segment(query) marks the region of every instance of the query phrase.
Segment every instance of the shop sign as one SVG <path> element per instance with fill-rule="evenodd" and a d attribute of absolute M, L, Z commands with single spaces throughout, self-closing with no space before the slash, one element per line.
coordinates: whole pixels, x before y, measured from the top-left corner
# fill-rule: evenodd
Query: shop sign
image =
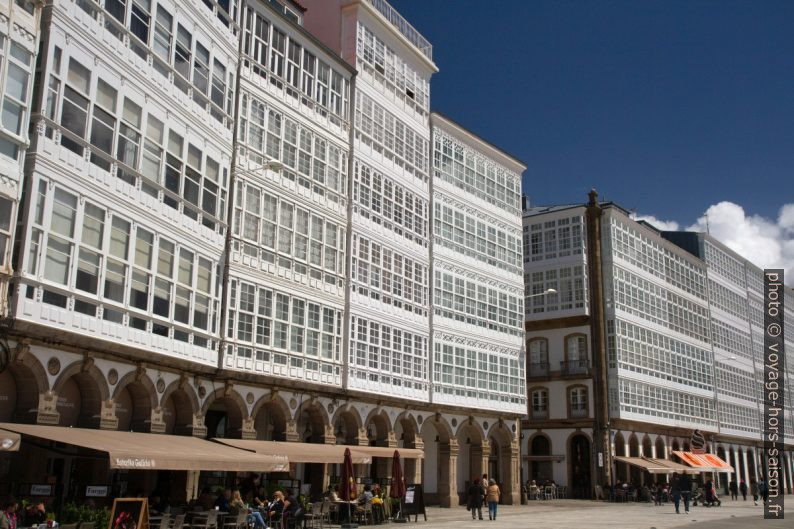
<path fill-rule="evenodd" d="M 129 468 L 140 469 L 155 468 L 156 464 L 155 459 L 123 458 L 115 458 L 115 468 Z"/>
<path fill-rule="evenodd" d="M 88 497 L 107 497 L 108 493 L 108 486 L 92 486 L 90 485 L 86 487 L 86 491 L 85 496 Z"/>
<path fill-rule="evenodd" d="M 52 496 L 52 485 L 44 484 L 32 484 L 30 494 L 32 496 Z"/>

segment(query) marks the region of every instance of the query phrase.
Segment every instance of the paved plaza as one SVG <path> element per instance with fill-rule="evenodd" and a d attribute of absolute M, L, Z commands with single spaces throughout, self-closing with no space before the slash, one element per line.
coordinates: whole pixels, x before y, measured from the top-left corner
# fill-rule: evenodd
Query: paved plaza
<path fill-rule="evenodd" d="M 556 500 L 547 502 L 532 502 L 527 505 L 515 506 L 499 506 L 498 521 L 489 522 L 484 511 L 485 521 L 472 521 L 469 513 L 462 507 L 447 509 L 428 507 L 428 522 L 424 522 L 420 515 L 418 525 L 412 521 L 405 526 L 422 525 L 434 528 L 474 528 L 478 527 L 506 529 L 533 528 L 574 529 L 626 528 L 635 529 L 669 529 L 689 527 L 700 529 L 774 529 L 794 527 L 794 512 L 787 521 L 763 520 L 762 506 L 753 506 L 753 502 L 738 502 L 724 501 L 722 507 L 716 508 L 693 507 L 689 515 L 682 514 L 676 515 L 672 503 L 657 507 L 647 503 L 611 503 L 574 500 Z"/>

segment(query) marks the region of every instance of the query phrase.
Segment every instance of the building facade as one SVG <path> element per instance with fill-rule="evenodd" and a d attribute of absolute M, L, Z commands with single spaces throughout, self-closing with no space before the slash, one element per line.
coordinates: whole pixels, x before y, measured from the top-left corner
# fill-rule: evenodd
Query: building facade
<path fill-rule="evenodd" d="M 14 238 L 18 206 L 21 196 L 25 156 L 28 146 L 27 132 L 30 118 L 35 69 L 35 57 L 38 50 L 41 7 L 39 3 L 27 0 L 4 0 L 0 6 L 0 73 L 0 94 L 2 98 L 3 118 L 0 123 L 0 301 L 0 316 L 8 316 L 8 285 L 13 274 L 12 257 L 12 242 Z"/>
<path fill-rule="evenodd" d="M 615 456 L 672 459 L 672 451 L 689 450 L 693 430 L 704 432 L 708 450 L 732 465 L 734 472 L 717 478 L 724 487 L 730 479 L 749 481 L 765 473 L 761 458 L 763 402 L 760 398 L 763 370 L 763 343 L 761 331 L 762 271 L 706 233 L 661 232 L 612 203 L 597 204 L 595 194 L 590 204 L 526 209 L 524 216 L 524 242 L 529 415 L 524 431 L 528 475 L 533 479 L 551 479 L 568 485 L 578 496 L 591 497 L 597 484 L 620 481 L 638 483 L 651 479 L 638 468 L 610 461 Z M 791 493 L 792 455 L 788 450 L 783 459 L 785 489 Z M 607 450 L 598 450 L 598 431 L 608 431 Z M 598 369 L 599 355 L 606 361 L 603 379 Z M 580 363 L 580 374 L 571 373 L 571 361 Z M 599 261 L 600 273 L 594 274 L 593 260 Z M 609 408 L 600 420 L 598 414 L 605 404 Z M 794 442 L 787 427 L 786 444 Z M 541 294 L 551 287 L 555 294 Z M 600 346 L 597 334 L 605 338 Z M 560 361 L 560 372 L 553 370 Z"/>
<path fill-rule="evenodd" d="M 115 0 L 46 2 L 41 13 L 41 41 L 30 113 L 30 146 L 16 177 L 22 184 L 9 299 L 8 362 L 0 370 L 0 421 L 183 435 L 424 449 L 424 460 L 405 460 L 406 481 L 425 484 L 425 501 L 457 505 L 472 473 L 490 473 L 502 482 L 506 502 L 518 502 L 518 420 L 524 409 L 518 193 L 524 166 L 446 119 L 430 116 L 429 80 L 436 71 L 430 44 L 385 1 L 352 2 Z M 14 471 L 18 483 L 0 483 L 0 490 L 51 475 L 64 494 L 81 497 L 80 483 L 107 483 L 116 493 L 164 486 L 157 474 L 111 473 L 98 460 L 75 471 L 76 452 L 44 453 L 37 463 Z M 298 464 L 287 477 L 323 490 L 340 475 L 336 464 Z M 452 204 L 479 204 L 461 220 L 470 234 L 450 236 L 442 225 Z M 356 469 L 362 478 L 389 480 L 391 461 L 379 457 Z M 187 498 L 219 475 L 200 475 L 170 480 Z M 443 269 L 465 283 L 465 310 L 456 299 L 450 308 Z M 431 283 L 436 269 L 440 272 L 436 298 Z M 454 143 L 455 163 L 444 158 Z"/>

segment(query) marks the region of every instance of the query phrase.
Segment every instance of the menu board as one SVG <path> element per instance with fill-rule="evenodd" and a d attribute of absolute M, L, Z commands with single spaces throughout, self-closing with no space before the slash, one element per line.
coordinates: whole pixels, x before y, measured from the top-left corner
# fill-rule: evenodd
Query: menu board
<path fill-rule="evenodd" d="M 402 501 L 401 509 L 402 515 L 407 517 L 414 516 L 414 522 L 418 521 L 418 516 L 419 514 L 423 515 L 425 521 L 427 521 L 422 485 L 420 484 L 410 484 L 406 486 L 406 491 L 405 496 Z"/>
<path fill-rule="evenodd" d="M 113 503 L 108 529 L 148 529 L 148 508 L 147 499 L 143 498 L 116 498 Z"/>

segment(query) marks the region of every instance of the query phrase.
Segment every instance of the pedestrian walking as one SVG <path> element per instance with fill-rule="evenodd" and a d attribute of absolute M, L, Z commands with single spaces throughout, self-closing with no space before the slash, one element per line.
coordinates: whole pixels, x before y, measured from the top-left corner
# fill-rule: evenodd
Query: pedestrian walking
<path fill-rule="evenodd" d="M 477 514 L 479 520 L 483 520 L 482 509 L 484 490 L 481 485 L 481 481 L 477 478 L 474 478 L 468 490 L 467 508 L 471 511 L 472 519 L 477 519 Z"/>
<path fill-rule="evenodd" d="M 489 484 L 488 475 L 484 473 L 481 480 L 481 484 L 483 491 L 487 491 Z M 483 497 L 483 505 L 485 505 L 486 501 L 485 494 Z"/>
<path fill-rule="evenodd" d="M 497 508 L 501 493 L 499 486 L 496 483 L 494 479 L 489 479 L 488 486 L 486 494 L 486 499 L 488 504 L 489 516 L 489 520 L 496 520 L 497 512 Z"/>
<path fill-rule="evenodd" d="M 751 493 L 753 497 L 754 505 L 758 505 L 757 504 L 759 493 L 759 488 L 758 484 L 754 478 L 751 478 L 750 483 L 750 487 Z"/>
<path fill-rule="evenodd" d="M 681 497 L 681 482 L 680 477 L 678 473 L 674 473 L 671 478 L 670 483 L 670 488 L 672 495 L 676 514 L 680 514 L 679 509 Z"/>
<path fill-rule="evenodd" d="M 689 515 L 689 507 L 690 499 L 692 492 L 692 488 L 693 482 L 690 476 L 685 473 L 680 479 L 681 493 L 681 497 L 684 503 L 685 513 Z"/>
<path fill-rule="evenodd" d="M 748 488 L 746 482 L 742 479 L 741 481 L 740 479 L 739 490 L 740 492 L 743 497 L 743 501 L 746 501 L 747 499 Z"/>
<path fill-rule="evenodd" d="M 730 494 L 732 500 L 738 500 L 738 488 L 737 484 L 735 480 L 731 480 L 729 484 L 729 488 Z"/>
<path fill-rule="evenodd" d="M 766 481 L 763 477 L 759 482 L 758 486 L 760 495 L 763 501 L 764 505 L 766 505 L 768 498 L 768 486 Z"/>

